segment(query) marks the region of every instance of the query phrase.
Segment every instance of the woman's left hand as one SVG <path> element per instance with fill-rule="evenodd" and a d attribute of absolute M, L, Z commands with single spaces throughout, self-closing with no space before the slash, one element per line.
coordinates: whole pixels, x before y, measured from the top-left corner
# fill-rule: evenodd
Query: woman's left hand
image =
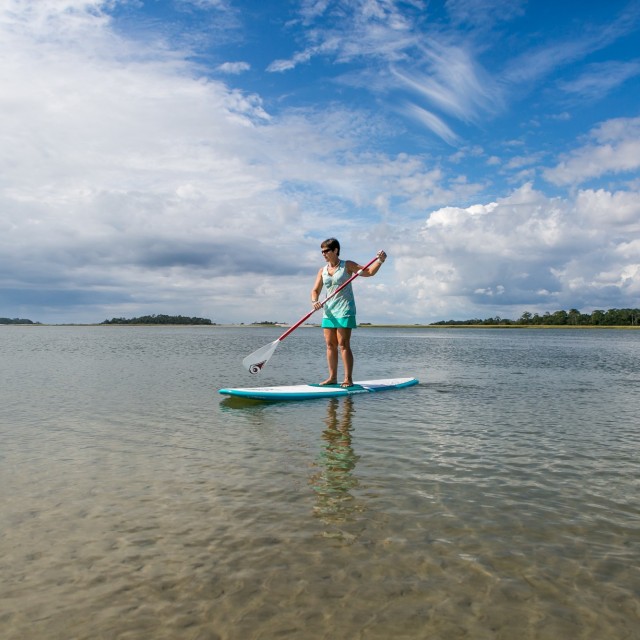
<path fill-rule="evenodd" d="M 384 250 L 380 250 L 377 254 L 377 257 L 380 262 L 380 263 L 384 263 L 387 257 L 387 255 Z"/>

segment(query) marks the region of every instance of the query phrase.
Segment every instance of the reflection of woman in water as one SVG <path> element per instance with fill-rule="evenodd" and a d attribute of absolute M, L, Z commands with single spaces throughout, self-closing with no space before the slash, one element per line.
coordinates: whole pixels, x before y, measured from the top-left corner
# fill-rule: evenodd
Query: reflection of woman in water
<path fill-rule="evenodd" d="M 353 400 L 350 396 L 340 399 L 334 398 L 328 399 L 327 416 L 325 422 L 327 427 L 322 434 L 323 446 L 317 464 L 319 471 L 310 479 L 317 496 L 317 503 L 314 510 L 317 515 L 333 520 L 343 519 L 356 508 L 350 490 L 358 486 L 358 481 L 352 474 L 358 458 L 352 447 L 351 430 L 353 407 Z M 342 411 L 339 410 L 342 402 Z"/>

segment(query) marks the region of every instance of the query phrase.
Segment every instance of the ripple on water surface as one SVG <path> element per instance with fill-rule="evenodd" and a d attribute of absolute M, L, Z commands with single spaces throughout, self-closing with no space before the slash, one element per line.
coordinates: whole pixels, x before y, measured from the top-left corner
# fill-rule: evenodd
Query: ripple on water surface
<path fill-rule="evenodd" d="M 416 374 L 420 386 L 388 394 L 300 403 L 228 403 L 216 396 L 217 387 L 249 385 L 239 359 L 275 337 L 270 330 L 210 328 L 39 328 L 0 332 L 6 375 L 0 390 L 0 572 L 0 634 L 3 639 L 130 638 L 483 638 L 637 638 L 640 528 L 637 430 L 640 334 L 524 333 L 359 330 L 355 338 L 360 378 Z M 259 384 L 285 384 L 293 378 L 323 375 L 321 335 L 304 328 L 289 348 L 284 343 Z"/>

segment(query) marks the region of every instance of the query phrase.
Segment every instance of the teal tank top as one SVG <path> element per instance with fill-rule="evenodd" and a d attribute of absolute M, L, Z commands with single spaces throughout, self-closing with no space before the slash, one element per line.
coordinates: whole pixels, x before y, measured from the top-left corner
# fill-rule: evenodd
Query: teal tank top
<path fill-rule="evenodd" d="M 351 282 L 333 298 L 326 303 L 323 308 L 325 318 L 341 318 L 356 315 L 356 306 Z M 328 264 L 324 268 L 322 274 L 323 285 L 327 291 L 327 296 L 331 295 L 338 287 L 349 279 L 351 275 L 346 269 L 346 262 L 341 259 L 339 265 L 333 275 L 329 275 L 328 270 Z"/>

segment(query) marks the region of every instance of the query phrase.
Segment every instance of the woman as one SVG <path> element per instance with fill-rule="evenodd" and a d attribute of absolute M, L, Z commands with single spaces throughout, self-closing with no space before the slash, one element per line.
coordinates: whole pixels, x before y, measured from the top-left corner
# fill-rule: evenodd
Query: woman
<path fill-rule="evenodd" d="M 319 384 L 324 385 L 337 384 L 338 350 L 340 348 L 344 370 L 344 380 L 341 387 L 353 386 L 353 366 L 354 360 L 350 345 L 351 332 L 356 326 L 356 307 L 352 287 L 350 283 L 323 306 L 324 312 L 322 323 L 327 350 L 327 358 L 329 377 Z M 375 275 L 386 258 L 386 253 L 382 250 L 377 253 L 377 261 L 366 269 L 351 260 L 340 260 L 340 243 L 334 238 L 330 238 L 321 243 L 321 251 L 327 264 L 319 270 L 311 294 L 311 301 L 314 308 L 318 309 L 322 306 L 318 299 L 324 285 L 328 296 L 358 271 L 362 270 L 361 276 L 368 277 Z"/>

